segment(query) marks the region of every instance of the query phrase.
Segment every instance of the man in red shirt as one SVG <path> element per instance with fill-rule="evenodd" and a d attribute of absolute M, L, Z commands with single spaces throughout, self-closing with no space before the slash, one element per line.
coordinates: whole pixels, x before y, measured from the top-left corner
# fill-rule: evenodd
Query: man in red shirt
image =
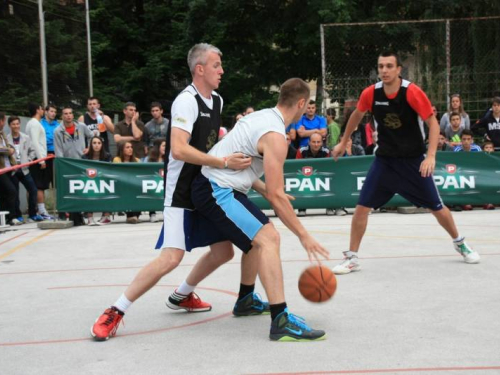
<path fill-rule="evenodd" d="M 400 77 L 402 66 L 397 55 L 390 52 L 383 52 L 378 59 L 378 73 L 381 81 L 365 89 L 362 93 L 356 109 L 349 119 L 342 139 L 332 152 L 335 161 L 344 154 L 347 142 L 367 111 L 372 113 L 378 133 L 378 146 L 375 159 L 366 177 L 352 221 L 351 228 L 350 249 L 344 253 L 345 258 L 343 262 L 332 269 L 335 274 L 344 274 L 360 270 L 357 254 L 366 228 L 369 214 L 372 208 L 379 208 L 388 202 L 394 195 L 398 194 L 417 206 L 428 208 L 451 237 L 456 251 L 462 255 L 466 263 L 478 263 L 481 257 L 466 244 L 464 238 L 459 233 L 449 210 L 443 203 L 432 177 L 435 167 L 435 158 L 440 128 L 432 109 L 431 103 L 424 92 L 416 85 Z M 429 143 L 426 155 L 425 136 L 423 126 L 418 124 L 418 115 L 422 118 L 429 128 Z"/>

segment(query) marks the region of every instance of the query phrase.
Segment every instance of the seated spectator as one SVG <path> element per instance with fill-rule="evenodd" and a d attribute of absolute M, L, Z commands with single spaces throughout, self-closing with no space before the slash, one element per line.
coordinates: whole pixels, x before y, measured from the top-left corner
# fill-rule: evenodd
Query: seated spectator
<path fill-rule="evenodd" d="M 481 135 L 485 135 L 485 138 L 493 143 L 496 151 L 500 151 L 500 97 L 494 97 L 493 100 L 491 111 L 488 112 L 486 116 L 473 125 L 472 129 L 476 132 Z"/>
<path fill-rule="evenodd" d="M 493 142 L 489 141 L 488 141 L 483 144 L 483 152 L 490 154 L 490 153 L 494 152 L 494 147 Z M 485 204 L 483 207 L 483 209 L 488 210 L 495 210 L 495 206 L 493 204 L 489 203 L 490 204 Z"/>
<path fill-rule="evenodd" d="M 89 148 L 87 154 L 83 155 L 81 159 L 89 160 L 107 162 L 111 162 L 111 155 L 105 151 L 105 147 L 104 140 L 99 136 L 93 136 L 89 142 Z M 98 222 L 94 221 L 93 213 L 88 212 L 87 215 L 87 219 L 88 225 L 92 226 L 105 225 L 111 223 L 111 214 L 108 212 L 104 212 Z"/>
<path fill-rule="evenodd" d="M 10 225 L 19 225 L 23 223 L 18 221 L 15 215 L 15 204 L 17 193 L 17 191 L 11 178 L 11 173 L 0 174 L 0 211 L 5 211 L 9 213 L 6 216 L 6 222 Z M 16 165 L 16 161 L 14 155 L 15 151 L 14 147 L 10 145 L 4 132 L 5 118 L 6 117 L 4 113 L 0 111 L 0 170 Z"/>
<path fill-rule="evenodd" d="M 323 147 L 323 142 L 321 133 L 313 133 L 309 138 L 309 145 L 301 148 L 297 152 L 296 159 L 319 158 L 324 158 L 330 156 L 330 151 L 327 147 Z M 298 209 L 298 216 L 306 216 L 306 209 Z M 331 215 L 335 214 L 333 209 L 327 209 L 327 214 Z"/>
<path fill-rule="evenodd" d="M 54 132 L 54 148 L 56 157 L 74 158 L 81 159 L 84 154 L 89 150 L 86 147 L 87 141 L 94 135 L 99 135 L 99 130 L 90 131 L 88 127 L 85 124 L 74 121 L 74 116 L 72 108 L 66 106 L 62 111 L 62 122 Z"/>
<path fill-rule="evenodd" d="M 37 195 L 38 191 L 34 181 L 30 173 L 29 167 L 24 167 L 15 171 L 12 176 L 12 180 L 17 191 L 15 202 L 15 214 L 17 221 L 24 222 L 20 208 L 19 189 L 19 182 L 21 182 L 28 193 L 28 222 L 36 222 L 43 221 L 43 218 L 37 214 Z M 10 129 L 10 133 L 7 137 L 10 144 L 14 146 L 15 150 L 15 157 L 17 165 L 29 163 L 35 159 L 35 152 L 30 139 L 26 134 L 20 131 L 21 127 L 20 117 L 15 116 L 10 116 L 8 122 Z"/>
<path fill-rule="evenodd" d="M 334 108 L 329 108 L 326 110 L 327 128 L 328 132 L 327 136 L 327 140 L 326 144 L 329 149 L 332 150 L 338 142 L 341 130 L 339 124 L 335 120 L 336 116 L 336 112 Z"/>
<path fill-rule="evenodd" d="M 153 146 L 150 150 L 149 155 L 145 158 L 144 162 L 159 162 L 164 163 L 165 159 L 166 141 L 161 139 L 154 140 Z M 154 223 L 159 221 L 154 210 L 149 212 L 150 218 L 150 222 Z"/>
<path fill-rule="evenodd" d="M 448 143 L 448 141 L 444 132 L 441 131 L 439 136 L 438 138 L 438 142 L 437 151 L 453 151 L 455 147 L 451 147 Z"/>
<path fill-rule="evenodd" d="M 461 144 L 456 146 L 454 149 L 454 152 L 482 152 L 482 148 L 475 144 L 474 143 L 472 133 L 470 130 L 465 129 L 462 133 L 461 138 Z"/>
<path fill-rule="evenodd" d="M 139 162 L 139 159 L 135 156 L 133 146 L 130 141 L 118 142 L 118 147 L 117 156 L 113 159 L 113 163 L 118 163 Z M 127 212 L 126 215 L 127 217 L 126 222 L 130 224 L 135 224 L 139 223 L 140 212 Z"/>
<path fill-rule="evenodd" d="M 440 130 L 443 131 L 450 125 L 451 121 L 451 114 L 455 112 L 460 115 L 460 125 L 465 129 L 470 130 L 470 120 L 468 114 L 464 110 L 463 106 L 462 101 L 459 94 L 452 94 L 450 102 L 450 106 L 448 112 L 443 115 L 440 121 Z"/>
<path fill-rule="evenodd" d="M 465 128 L 461 124 L 461 118 L 459 113 L 454 112 L 450 114 L 450 124 L 446 127 L 445 131 L 445 135 L 449 142 L 451 147 L 455 147 L 461 144 L 461 136 L 462 132 Z"/>
<path fill-rule="evenodd" d="M 290 134 L 288 133 L 287 132 L 286 137 L 288 145 L 288 150 L 286 159 L 295 159 L 296 157 L 297 151 L 295 147 L 293 146 Z"/>
<path fill-rule="evenodd" d="M 367 143 L 365 125 L 363 124 L 359 124 L 357 128 L 352 133 L 351 137 L 353 144 L 361 146 L 364 150 L 367 146 Z M 354 108 L 351 108 L 346 111 L 344 121 L 343 129 L 345 129 L 350 117 L 354 111 Z"/>
<path fill-rule="evenodd" d="M 366 142 L 367 146 L 366 146 L 364 151 L 366 156 L 367 155 L 371 155 L 375 153 L 374 152 L 377 146 L 377 141 L 378 133 L 375 128 L 375 126 L 373 122 L 373 118 L 370 121 L 366 123 L 365 128 Z"/>
<path fill-rule="evenodd" d="M 249 115 L 250 114 L 254 112 L 255 111 L 253 107 L 249 106 L 245 109 L 245 110 L 243 114 L 243 116 Z"/>

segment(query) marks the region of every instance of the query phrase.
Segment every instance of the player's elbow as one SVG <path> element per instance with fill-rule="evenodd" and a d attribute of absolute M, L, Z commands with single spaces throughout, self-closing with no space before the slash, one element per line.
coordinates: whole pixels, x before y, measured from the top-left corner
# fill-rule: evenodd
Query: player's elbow
<path fill-rule="evenodd" d="M 177 160 L 183 160 L 183 155 L 184 155 L 183 151 L 183 147 L 173 143 L 171 149 L 172 157 Z"/>

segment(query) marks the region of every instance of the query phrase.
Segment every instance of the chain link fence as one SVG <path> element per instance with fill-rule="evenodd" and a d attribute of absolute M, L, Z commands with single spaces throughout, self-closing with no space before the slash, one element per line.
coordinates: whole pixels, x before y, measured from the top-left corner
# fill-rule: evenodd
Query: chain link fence
<path fill-rule="evenodd" d="M 465 19 L 385 22 L 340 24 L 321 24 L 321 38 L 324 99 L 323 108 L 338 106 L 341 114 L 346 107 L 353 106 L 363 89 L 377 81 L 377 56 L 381 51 L 389 49 L 400 54 L 403 62 L 402 76 L 422 87 L 441 115 L 448 110 L 450 94 L 460 94 L 465 110 L 473 121 L 480 117 L 491 104 L 491 99 L 500 89 L 500 16 Z"/>
<path fill-rule="evenodd" d="M 1 41 L 0 56 L 0 110 L 14 114 L 26 113 L 28 101 L 33 101 L 42 104 L 42 80 L 40 30 L 40 15 L 37 0 L 5 0 L 0 2 L 0 37 Z M 89 90 L 88 79 L 85 11 L 84 2 L 80 0 L 44 0 L 43 5 L 43 15 L 45 22 L 45 34 L 48 98 L 48 102 L 60 107 L 64 105 L 80 108 L 85 106 Z"/>

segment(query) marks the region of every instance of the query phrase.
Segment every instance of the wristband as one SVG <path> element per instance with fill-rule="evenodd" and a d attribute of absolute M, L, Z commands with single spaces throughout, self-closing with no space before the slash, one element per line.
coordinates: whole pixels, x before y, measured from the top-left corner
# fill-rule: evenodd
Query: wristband
<path fill-rule="evenodd" d="M 228 167 L 228 162 L 226 157 L 223 157 L 224 165 L 224 169 L 227 169 Z"/>

